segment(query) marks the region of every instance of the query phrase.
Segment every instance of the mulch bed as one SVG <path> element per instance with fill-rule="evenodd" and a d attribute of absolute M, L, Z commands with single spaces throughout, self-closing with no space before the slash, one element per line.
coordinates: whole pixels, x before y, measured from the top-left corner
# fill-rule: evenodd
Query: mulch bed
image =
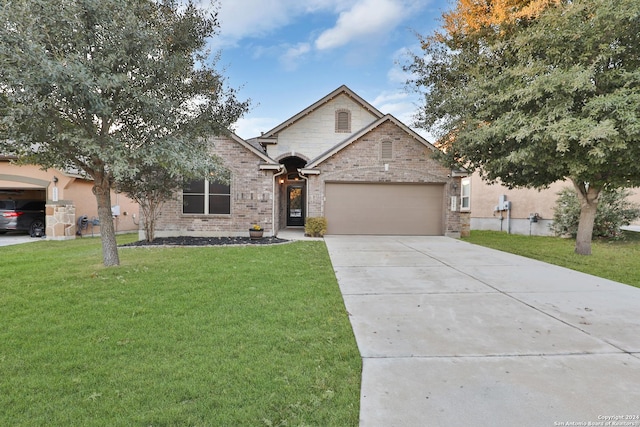
<path fill-rule="evenodd" d="M 236 245 L 266 245 L 283 243 L 288 242 L 288 240 L 275 237 L 266 237 L 259 239 L 251 239 L 248 237 L 194 237 L 183 236 L 179 237 L 175 237 L 155 238 L 152 242 L 138 241 L 122 245 L 122 247 L 160 246 L 213 246 Z"/>

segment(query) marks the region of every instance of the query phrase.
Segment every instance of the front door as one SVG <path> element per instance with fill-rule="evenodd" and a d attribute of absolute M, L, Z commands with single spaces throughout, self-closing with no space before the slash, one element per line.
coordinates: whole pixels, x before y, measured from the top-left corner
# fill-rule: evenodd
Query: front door
<path fill-rule="evenodd" d="M 291 185 L 287 187 L 287 226 L 304 226 L 304 197 L 303 186 L 297 185 Z"/>

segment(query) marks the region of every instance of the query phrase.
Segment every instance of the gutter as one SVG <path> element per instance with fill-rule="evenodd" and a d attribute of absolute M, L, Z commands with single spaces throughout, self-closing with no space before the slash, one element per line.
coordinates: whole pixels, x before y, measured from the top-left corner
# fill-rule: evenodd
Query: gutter
<path fill-rule="evenodd" d="M 278 172 L 272 176 L 272 234 L 275 238 L 277 235 L 275 228 L 276 202 L 275 189 L 277 177 L 286 173 L 287 171 L 283 164 L 278 164 Z M 270 169 L 273 170 L 275 169 Z"/>
<path fill-rule="evenodd" d="M 318 175 L 320 174 L 320 170 L 313 168 L 309 169 L 302 168 L 298 169 L 299 174 L 304 177 L 304 175 Z"/>
<path fill-rule="evenodd" d="M 320 175 L 320 169 L 314 169 L 310 168 L 310 169 L 301 168 L 297 170 L 299 174 L 305 181 L 306 194 L 305 201 L 305 213 L 308 218 L 309 212 L 309 184 L 308 175 Z M 305 223 L 306 225 L 306 220 Z"/>

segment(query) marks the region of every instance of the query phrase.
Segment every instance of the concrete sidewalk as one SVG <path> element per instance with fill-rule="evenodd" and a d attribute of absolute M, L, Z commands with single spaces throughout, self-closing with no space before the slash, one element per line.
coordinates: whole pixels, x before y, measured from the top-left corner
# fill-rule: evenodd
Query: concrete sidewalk
<path fill-rule="evenodd" d="M 324 236 L 363 360 L 360 426 L 510 426 L 609 425 L 640 426 L 640 289 L 517 256 L 442 237 Z"/>

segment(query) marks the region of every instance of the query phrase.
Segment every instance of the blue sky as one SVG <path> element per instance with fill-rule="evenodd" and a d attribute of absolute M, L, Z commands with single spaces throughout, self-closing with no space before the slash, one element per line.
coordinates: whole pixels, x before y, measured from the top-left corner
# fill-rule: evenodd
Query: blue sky
<path fill-rule="evenodd" d="M 439 27 L 441 13 L 450 7 L 448 0 L 219 0 L 220 33 L 212 42 L 211 49 L 222 51 L 217 67 L 227 77 L 229 86 L 239 89 L 240 99 L 252 99 L 252 110 L 236 124 L 235 131 L 242 138 L 251 138 L 269 130 L 344 84 L 384 113 L 390 113 L 410 126 L 417 98 L 403 89 L 406 78 L 400 64 L 406 62 L 406 51 L 419 52 L 418 40 L 415 33 L 426 34 Z"/>

